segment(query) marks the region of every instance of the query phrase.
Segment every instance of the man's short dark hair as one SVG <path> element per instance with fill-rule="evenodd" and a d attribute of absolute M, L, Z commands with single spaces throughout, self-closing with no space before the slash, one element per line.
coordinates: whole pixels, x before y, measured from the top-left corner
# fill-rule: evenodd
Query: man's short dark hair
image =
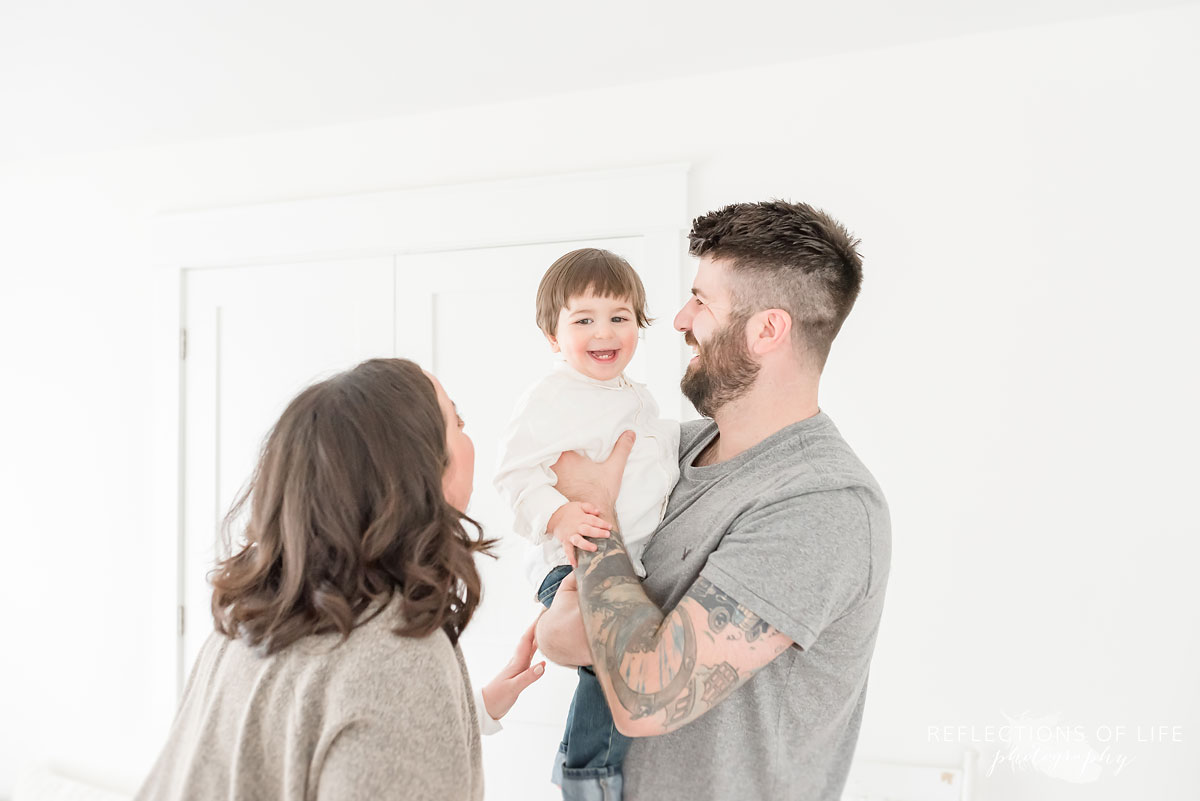
<path fill-rule="evenodd" d="M 731 269 L 735 314 L 752 314 L 765 309 L 778 308 L 788 312 L 792 319 L 795 342 L 809 351 L 819 370 L 824 366 L 833 341 L 852 308 L 860 290 L 862 279 L 862 260 L 856 249 L 860 241 L 829 215 L 806 204 L 775 200 L 766 202 L 733 204 L 695 219 L 689 237 L 691 254 L 727 261 Z"/>

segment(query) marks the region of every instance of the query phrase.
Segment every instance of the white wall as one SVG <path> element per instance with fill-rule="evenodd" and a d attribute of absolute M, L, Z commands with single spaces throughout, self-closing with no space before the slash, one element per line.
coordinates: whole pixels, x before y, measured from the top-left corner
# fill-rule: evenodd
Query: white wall
<path fill-rule="evenodd" d="M 833 353 L 821 401 L 882 482 L 893 506 L 895 546 L 892 580 L 860 748 L 864 755 L 914 760 L 954 759 L 961 744 L 930 742 L 929 727 L 998 725 L 1024 713 L 1082 727 L 1098 749 L 1097 726 L 1128 727 L 1106 756 L 1134 759 L 1123 771 L 1083 785 L 1003 766 L 980 784 L 982 800 L 1190 798 L 1200 793 L 1200 778 L 1188 760 L 1200 735 L 1200 608 L 1186 587 L 1200 553 L 1196 517 L 1184 505 L 1195 493 L 1196 326 L 1188 316 L 1200 285 L 1188 232 L 1200 212 L 1200 127 L 1195 109 L 1200 7 L 856 54 L 791 65 L 326 129 L 0 166 L 0 376 L 0 493 L 7 569 L 0 585 L 0 798 L 24 765 L 48 762 L 80 775 L 134 786 L 162 741 L 172 704 L 173 548 L 171 466 L 152 462 L 173 420 L 151 367 L 176 345 L 163 330 L 163 276 L 150 267 L 149 222 L 158 211 L 681 160 L 694 163 L 689 210 L 697 214 L 731 201 L 783 196 L 824 206 L 863 237 L 865 292 Z M 1182 726 L 1183 743 L 1137 743 L 1136 726 Z"/>

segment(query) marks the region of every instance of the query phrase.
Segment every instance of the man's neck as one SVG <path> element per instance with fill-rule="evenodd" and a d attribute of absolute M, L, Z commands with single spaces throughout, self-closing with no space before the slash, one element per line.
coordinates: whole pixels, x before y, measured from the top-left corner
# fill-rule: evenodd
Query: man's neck
<path fill-rule="evenodd" d="M 716 464 L 733 458 L 789 425 L 814 416 L 820 412 L 817 398 L 818 382 L 789 381 L 781 382 L 762 377 L 745 395 L 719 409 L 714 416 L 718 429 L 718 435 L 711 446 L 701 455 L 700 464 Z"/>

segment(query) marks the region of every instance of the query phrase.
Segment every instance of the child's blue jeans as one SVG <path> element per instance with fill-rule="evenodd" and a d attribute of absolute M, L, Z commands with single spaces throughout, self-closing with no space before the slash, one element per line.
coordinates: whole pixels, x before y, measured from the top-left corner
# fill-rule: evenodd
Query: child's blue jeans
<path fill-rule="evenodd" d="M 579 682 L 568 713 L 564 735 L 552 772 L 552 781 L 561 787 L 564 801 L 617 801 L 621 800 L 623 779 L 621 769 L 630 741 L 616 729 L 599 681 L 591 667 L 579 667 Z M 573 569 L 569 566 L 558 566 L 549 571 L 538 592 L 538 600 L 549 607 L 562 581 Z"/>

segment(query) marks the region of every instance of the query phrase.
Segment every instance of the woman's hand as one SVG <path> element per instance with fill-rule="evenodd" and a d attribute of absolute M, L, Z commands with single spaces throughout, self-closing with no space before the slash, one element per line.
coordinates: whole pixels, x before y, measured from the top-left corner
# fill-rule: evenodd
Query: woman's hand
<path fill-rule="evenodd" d="M 492 681 L 487 684 L 481 691 L 487 713 L 494 720 L 499 720 L 511 709 L 521 692 L 544 674 L 545 660 L 530 667 L 531 658 L 537 649 L 535 633 L 538 621 L 536 619 L 522 636 L 511 660 Z"/>

